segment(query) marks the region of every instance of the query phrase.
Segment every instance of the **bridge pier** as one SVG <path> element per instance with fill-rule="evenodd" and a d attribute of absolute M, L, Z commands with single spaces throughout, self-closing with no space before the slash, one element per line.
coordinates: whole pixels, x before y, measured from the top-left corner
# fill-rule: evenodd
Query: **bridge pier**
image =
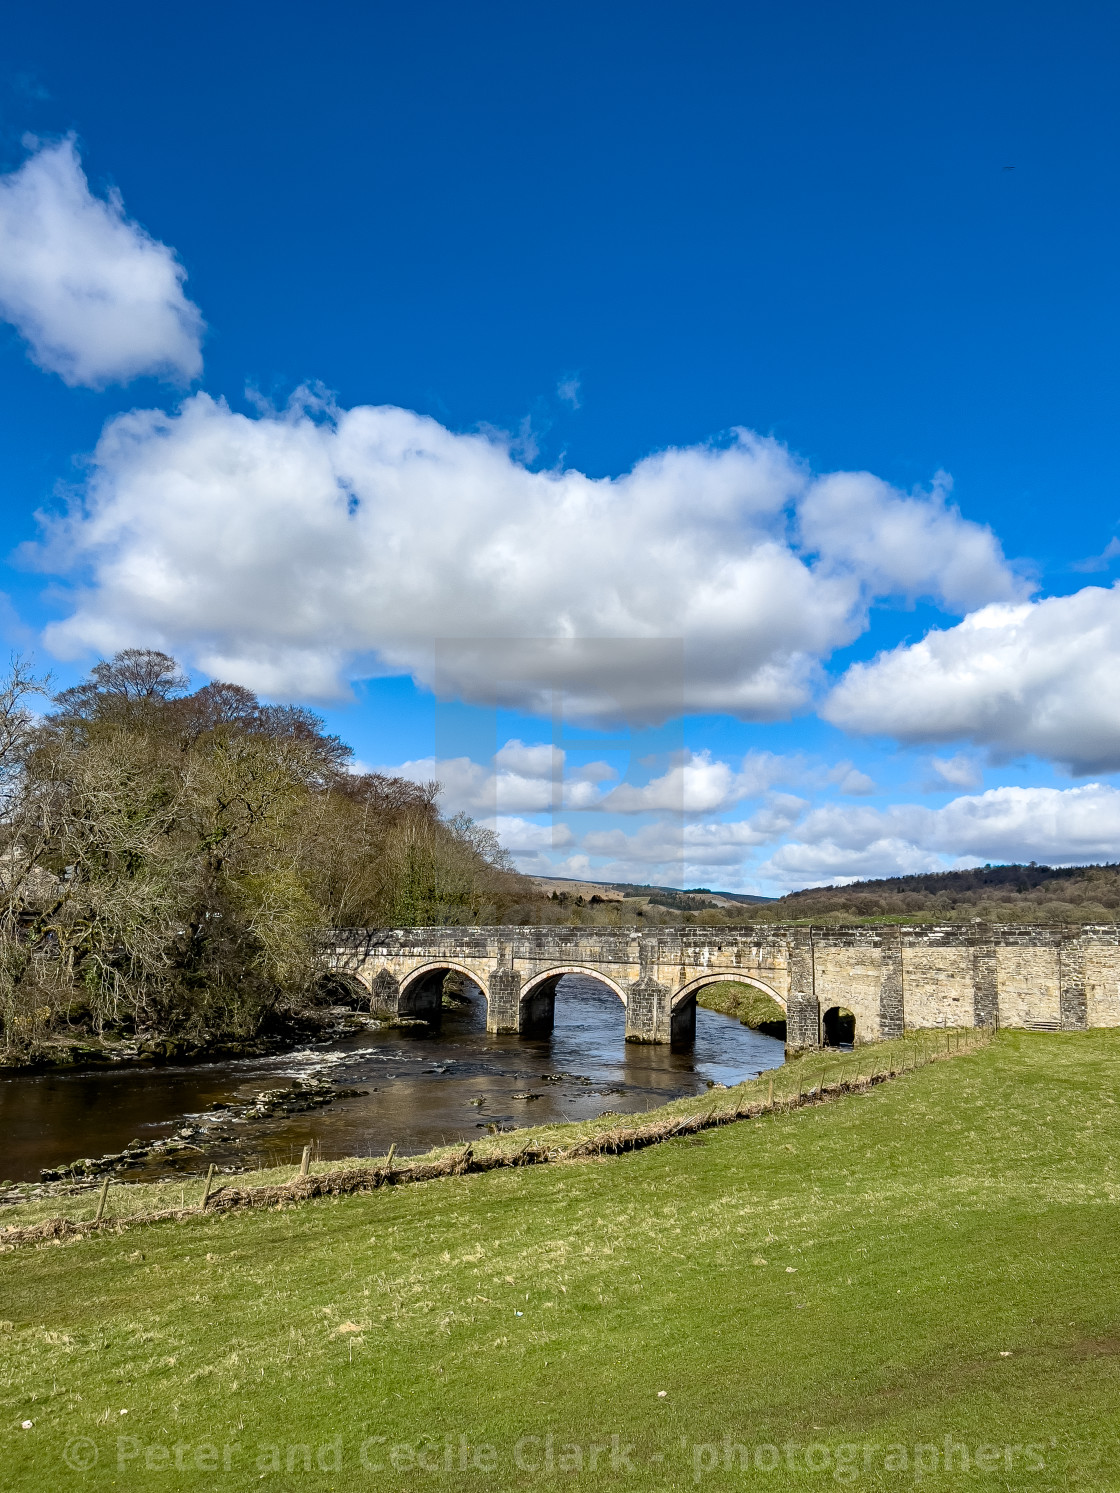
<path fill-rule="evenodd" d="M 786 1042 L 788 1051 L 800 1051 L 821 1046 L 821 1028 L 820 1007 L 816 992 L 816 964 L 812 927 L 795 929 L 791 938 L 789 956 L 790 986 L 786 1013 L 787 1035 Z"/>
<path fill-rule="evenodd" d="M 512 946 L 499 951 L 498 963 L 490 973 L 488 982 L 487 1017 L 486 1027 L 488 1032 L 496 1034 L 518 1034 L 522 1029 L 521 991 L 523 978 L 513 967 Z"/>
<path fill-rule="evenodd" d="M 627 988 L 625 1041 L 637 1043 L 668 1043 L 672 1041 L 671 987 L 656 979 L 649 966 L 654 962 L 644 957 L 641 962 L 642 973 Z M 646 951 L 643 939 L 643 956 Z"/>

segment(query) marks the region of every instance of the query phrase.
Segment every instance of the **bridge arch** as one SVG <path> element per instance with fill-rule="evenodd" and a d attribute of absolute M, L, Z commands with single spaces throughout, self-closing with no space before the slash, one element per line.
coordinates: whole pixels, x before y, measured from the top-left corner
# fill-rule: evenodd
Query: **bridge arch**
<path fill-rule="evenodd" d="M 711 984 L 730 982 L 751 986 L 770 996 L 784 1014 L 788 1003 L 768 982 L 745 973 L 741 970 L 722 971 L 710 969 L 682 985 L 672 996 L 670 1006 L 670 1023 L 671 1039 L 674 1044 L 689 1045 L 695 1040 L 696 1018 L 696 999 L 702 989 Z"/>
<path fill-rule="evenodd" d="M 397 1009 L 398 1016 L 437 1021 L 442 1008 L 442 994 L 443 980 L 450 971 L 461 974 L 481 991 L 484 1000 L 489 1001 L 489 995 L 484 977 L 466 964 L 452 959 L 441 958 L 425 962 L 408 971 L 400 981 Z"/>
<path fill-rule="evenodd" d="M 627 1004 L 626 991 L 616 980 L 593 967 L 575 964 L 553 966 L 534 974 L 523 986 L 519 999 L 520 1011 L 519 1030 L 543 1034 L 552 1030 L 554 1025 L 556 991 L 560 979 L 567 975 L 578 975 L 603 985 L 618 997 L 625 1011 Z"/>
<path fill-rule="evenodd" d="M 622 986 L 610 976 L 603 973 L 598 969 L 584 965 L 571 964 L 552 967 L 536 974 L 525 984 L 521 992 L 521 999 L 525 1000 L 531 996 L 538 986 L 547 981 L 557 981 L 565 975 L 579 975 L 593 980 L 606 986 L 615 993 L 625 1006 L 627 1002 L 627 996 Z"/>
<path fill-rule="evenodd" d="M 735 970 L 724 971 L 714 970 L 706 972 L 683 985 L 673 994 L 672 1003 L 674 1008 L 691 998 L 695 997 L 704 987 L 710 984 L 728 982 L 741 983 L 755 987 L 771 997 L 783 1010 L 787 1010 L 787 998 L 762 978 Z"/>

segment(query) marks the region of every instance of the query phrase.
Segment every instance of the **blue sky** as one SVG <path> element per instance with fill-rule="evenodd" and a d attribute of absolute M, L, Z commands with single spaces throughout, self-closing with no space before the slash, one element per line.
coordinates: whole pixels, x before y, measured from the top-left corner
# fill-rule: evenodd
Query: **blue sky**
<path fill-rule="evenodd" d="M 497 821 L 525 869 L 775 892 L 819 881 L 1003 859 L 1115 860 L 1120 839 L 1120 604 L 1114 459 L 1117 382 L 1117 16 L 1108 5 L 785 5 L 336 6 L 320 16 L 290 5 L 193 6 L 189 18 L 136 5 L 26 7 L 8 17 L 0 73 L 0 427 L 7 639 L 67 683 L 103 650 L 134 643 L 168 647 L 196 670 L 315 704 L 369 765 L 441 777 L 448 804 Z"/>

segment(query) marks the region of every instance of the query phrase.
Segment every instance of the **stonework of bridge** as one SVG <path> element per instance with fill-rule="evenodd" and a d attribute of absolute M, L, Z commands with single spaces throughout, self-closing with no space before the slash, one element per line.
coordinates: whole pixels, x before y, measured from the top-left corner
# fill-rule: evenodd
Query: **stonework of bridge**
<path fill-rule="evenodd" d="M 856 1042 L 899 1036 L 908 1028 L 1007 1026 L 1057 1031 L 1120 1025 L 1120 927 L 1108 926 L 974 924 L 819 927 L 779 924 L 733 929 L 663 927 L 648 931 L 594 927 L 439 927 L 392 930 L 334 929 L 323 942 L 328 967 L 368 992 L 372 1011 L 402 1019 L 438 1020 L 446 974 L 456 972 L 476 984 L 486 1002 L 487 1030 L 496 1033 L 542 1032 L 551 1029 L 557 983 L 567 973 L 593 977 L 612 989 L 625 1007 L 627 1041 L 687 1044 L 694 1034 L 696 995 L 715 981 L 738 981 L 758 987 L 784 1008 L 790 1050 L 820 1046 L 831 1008 L 854 1014 Z"/>

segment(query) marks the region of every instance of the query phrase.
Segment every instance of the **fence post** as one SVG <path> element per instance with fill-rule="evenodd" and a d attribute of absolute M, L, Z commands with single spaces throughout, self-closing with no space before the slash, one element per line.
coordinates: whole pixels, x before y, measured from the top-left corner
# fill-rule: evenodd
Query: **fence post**
<path fill-rule="evenodd" d="M 306 1177 L 309 1173 L 311 1152 L 312 1148 L 310 1144 L 303 1147 L 299 1173 L 299 1178 Z"/>
<path fill-rule="evenodd" d="M 215 1164 L 211 1163 L 208 1169 L 201 1205 L 201 1209 L 205 1210 L 210 1196 L 212 1184 L 216 1168 Z"/>
<path fill-rule="evenodd" d="M 100 1191 L 94 1222 L 96 1224 L 100 1223 L 102 1219 L 106 1201 L 110 1180 L 110 1174 L 106 1172 Z"/>

